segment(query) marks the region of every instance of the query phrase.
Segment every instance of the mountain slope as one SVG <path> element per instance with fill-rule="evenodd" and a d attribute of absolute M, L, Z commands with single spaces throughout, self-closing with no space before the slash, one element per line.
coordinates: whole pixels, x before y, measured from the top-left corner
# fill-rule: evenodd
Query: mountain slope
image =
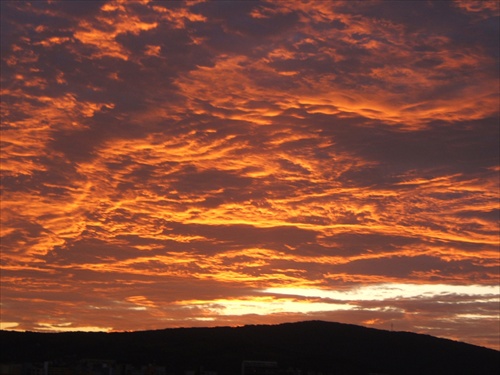
<path fill-rule="evenodd" d="M 364 374 L 373 373 L 396 374 L 496 374 L 500 368 L 500 352 L 490 349 L 430 336 L 404 332 L 392 332 L 345 324 L 317 321 L 307 322 L 237 327 L 197 328 L 181 328 L 150 331 L 115 333 L 41 333 L 0 331 L 1 344 L 0 362 L 4 363 L 66 359 L 74 360 L 85 358 L 113 359 L 123 363 L 154 363 L 164 365 L 172 374 L 182 374 L 184 369 L 201 367 L 214 370 L 221 374 L 239 374 L 242 360 L 257 360 L 276 361 L 280 369 L 296 369 L 320 371 L 324 374 Z"/>

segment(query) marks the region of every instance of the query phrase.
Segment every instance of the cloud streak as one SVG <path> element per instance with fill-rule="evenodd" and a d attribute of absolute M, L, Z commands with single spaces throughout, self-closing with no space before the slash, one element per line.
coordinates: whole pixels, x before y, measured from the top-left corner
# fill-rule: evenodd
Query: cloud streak
<path fill-rule="evenodd" d="M 134 330 L 178 326 L 268 323 L 315 318 L 429 333 L 498 349 L 498 247 L 499 243 L 498 8 L 497 2 L 261 2 L 147 1 L 129 2 L 2 2 L 2 101 L 1 160 L 2 328 L 38 330 Z"/>

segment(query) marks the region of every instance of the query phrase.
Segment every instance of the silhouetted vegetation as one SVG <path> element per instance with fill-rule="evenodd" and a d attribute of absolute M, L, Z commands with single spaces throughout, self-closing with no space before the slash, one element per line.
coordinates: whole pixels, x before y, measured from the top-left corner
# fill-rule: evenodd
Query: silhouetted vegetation
<path fill-rule="evenodd" d="M 392 332 L 345 324 L 316 321 L 275 325 L 260 325 L 232 328 L 228 327 L 208 328 L 184 328 L 122 333 L 44 333 L 0 331 L 1 342 L 0 363 L 38 362 L 59 360 L 74 361 L 86 358 L 112 359 L 118 362 L 136 364 L 156 364 L 165 366 L 167 373 L 184 374 L 185 369 L 202 367 L 216 371 L 219 375 L 239 374 L 243 360 L 275 361 L 283 372 L 288 369 L 299 369 L 325 374 L 435 374 L 497 374 L 499 369 L 500 352 L 490 349 L 430 336 L 405 332 Z"/>

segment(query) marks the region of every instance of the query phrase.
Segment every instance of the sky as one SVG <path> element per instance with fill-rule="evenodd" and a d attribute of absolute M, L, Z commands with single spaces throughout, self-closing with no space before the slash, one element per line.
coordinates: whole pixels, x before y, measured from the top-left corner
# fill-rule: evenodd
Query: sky
<path fill-rule="evenodd" d="M 233 326 L 315 320 L 335 321 L 388 330 L 417 332 L 500 349 L 499 218 L 499 3 L 495 1 L 140 1 L 1 1 L 1 328 L 36 331 L 127 331 L 200 326 Z"/>

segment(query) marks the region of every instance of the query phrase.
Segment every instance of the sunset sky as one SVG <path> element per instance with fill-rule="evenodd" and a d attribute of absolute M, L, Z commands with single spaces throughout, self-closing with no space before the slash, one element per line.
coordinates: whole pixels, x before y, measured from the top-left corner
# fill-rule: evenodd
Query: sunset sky
<path fill-rule="evenodd" d="M 113 331 L 276 323 L 318 319 L 434 335 L 500 349 L 499 224 L 499 3 L 495 1 L 184 1 L 1 1 L 1 328 L 38 331 Z"/>

